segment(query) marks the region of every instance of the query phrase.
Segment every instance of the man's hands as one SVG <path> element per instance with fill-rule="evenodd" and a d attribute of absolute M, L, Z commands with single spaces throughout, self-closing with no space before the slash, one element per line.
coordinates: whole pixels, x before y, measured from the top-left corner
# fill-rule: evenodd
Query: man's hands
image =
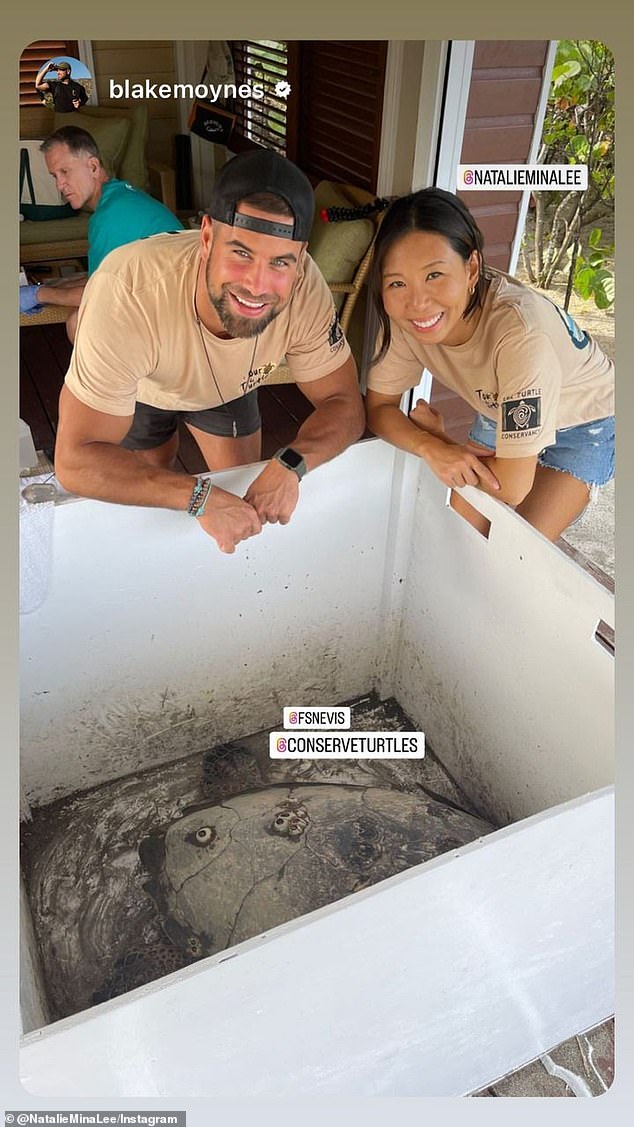
<path fill-rule="evenodd" d="M 254 507 L 250 504 L 233 494 L 218 487 L 213 486 L 202 515 L 197 518 L 204 531 L 214 539 L 222 552 L 229 554 L 234 553 L 237 543 L 261 532 L 262 523 Z"/>
<path fill-rule="evenodd" d="M 340 453 L 362 434 L 364 421 L 363 406 L 359 391 L 356 367 L 353 359 L 350 355 L 339 368 L 325 376 L 302 384 L 302 390 L 315 409 L 302 424 L 292 445 L 303 456 L 307 469 L 311 471 Z M 239 541 L 247 536 L 257 534 L 265 523 L 288 524 L 299 500 L 299 479 L 294 472 L 272 459 L 247 489 L 242 503 L 251 510 L 256 522 L 249 531 L 239 531 L 235 538 L 230 534 L 227 540 L 216 539 L 221 550 L 231 552 Z M 206 527 L 209 508 L 213 500 L 213 491 L 200 522 L 213 537 L 215 531 Z"/>
<path fill-rule="evenodd" d="M 222 552 L 232 554 L 239 542 L 260 533 L 265 523 L 287 524 L 297 504 L 299 493 L 299 481 L 296 475 L 276 461 L 271 461 L 252 483 L 243 499 L 218 487 L 213 487 L 202 516 L 197 518 L 204 531 L 214 539 Z"/>
<path fill-rule="evenodd" d="M 245 501 L 252 505 L 262 523 L 274 523 L 287 524 L 297 504 L 299 496 L 299 480 L 296 474 L 273 459 L 251 484 L 245 495 Z"/>

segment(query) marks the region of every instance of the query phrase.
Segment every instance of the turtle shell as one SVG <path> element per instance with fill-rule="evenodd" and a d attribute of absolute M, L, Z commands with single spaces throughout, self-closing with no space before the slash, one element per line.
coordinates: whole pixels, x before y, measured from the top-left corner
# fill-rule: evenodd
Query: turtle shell
<path fill-rule="evenodd" d="M 202 954 L 209 955 L 339 899 L 492 831 L 494 827 L 478 818 L 433 799 L 377 787 L 308 784 L 272 786 L 224 800 L 222 804 L 192 808 L 161 834 L 143 840 L 139 856 L 152 877 L 145 887 L 155 899 L 169 937 L 186 949 L 197 939 Z"/>

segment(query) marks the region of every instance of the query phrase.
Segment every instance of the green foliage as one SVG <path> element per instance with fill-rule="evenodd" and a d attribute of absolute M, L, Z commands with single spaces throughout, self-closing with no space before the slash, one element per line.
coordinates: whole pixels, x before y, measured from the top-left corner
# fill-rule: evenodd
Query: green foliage
<path fill-rule="evenodd" d="M 580 163 L 588 165 L 588 188 L 584 193 L 574 192 L 565 197 L 554 193 L 535 193 L 536 211 L 536 237 L 532 249 L 525 245 L 524 252 L 529 275 L 535 284 L 548 289 L 556 272 L 568 265 L 574 287 L 581 296 L 591 296 L 600 308 L 607 308 L 613 302 L 614 280 L 605 265 L 605 254 L 609 249 L 590 242 L 587 257 L 580 253 L 581 233 L 598 215 L 612 213 L 614 196 L 614 59 L 608 47 L 599 41 L 561 40 L 558 45 L 542 139 L 540 161 L 550 164 Z"/>
<path fill-rule="evenodd" d="M 613 246 L 601 246 L 601 239 L 602 233 L 600 228 L 594 228 L 588 239 L 589 248 L 587 257 L 579 253 L 574 264 L 573 285 L 576 293 L 585 300 L 593 299 L 598 308 L 604 310 L 609 308 L 614 303 L 615 295 L 615 283 L 614 274 L 605 266 L 605 254 L 613 253 Z"/>
<path fill-rule="evenodd" d="M 558 47 L 544 129 L 543 141 L 548 151 L 544 156 L 548 163 L 575 162 L 588 164 L 590 185 L 601 199 L 613 198 L 614 179 L 614 59 L 606 45 L 598 41 L 581 41 L 561 40 Z"/>

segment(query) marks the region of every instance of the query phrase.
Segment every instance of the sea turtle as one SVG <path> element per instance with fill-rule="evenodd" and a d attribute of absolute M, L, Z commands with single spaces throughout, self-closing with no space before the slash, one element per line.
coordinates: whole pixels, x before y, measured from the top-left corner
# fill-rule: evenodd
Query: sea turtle
<path fill-rule="evenodd" d="M 237 795 L 218 804 L 192 807 L 162 833 L 154 833 L 140 842 L 140 858 L 151 878 L 144 886 L 156 901 L 167 935 L 184 950 L 191 953 L 193 943 L 203 956 L 212 954 L 373 884 L 392 875 L 491 832 L 495 828 L 488 823 L 441 801 L 375 786 L 281 784 Z"/>

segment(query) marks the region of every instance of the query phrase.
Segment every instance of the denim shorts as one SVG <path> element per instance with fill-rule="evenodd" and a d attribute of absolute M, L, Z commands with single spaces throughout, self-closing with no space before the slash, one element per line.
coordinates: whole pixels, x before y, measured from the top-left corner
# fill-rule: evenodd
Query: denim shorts
<path fill-rule="evenodd" d="M 601 486 L 610 481 L 614 474 L 615 423 L 614 416 L 605 418 L 578 425 L 557 430 L 554 444 L 545 447 L 538 455 L 538 463 L 544 466 L 565 472 L 591 486 Z M 496 450 L 496 421 L 478 413 L 469 434 L 469 440 L 492 449 Z"/>
<path fill-rule="evenodd" d="M 257 393 L 255 389 L 243 396 L 214 408 L 197 411 L 170 411 L 137 402 L 131 427 L 121 444 L 125 448 L 133 450 L 153 449 L 166 443 L 178 429 L 179 419 L 205 432 L 222 437 L 240 437 L 252 434 L 260 428 L 261 424 Z"/>

